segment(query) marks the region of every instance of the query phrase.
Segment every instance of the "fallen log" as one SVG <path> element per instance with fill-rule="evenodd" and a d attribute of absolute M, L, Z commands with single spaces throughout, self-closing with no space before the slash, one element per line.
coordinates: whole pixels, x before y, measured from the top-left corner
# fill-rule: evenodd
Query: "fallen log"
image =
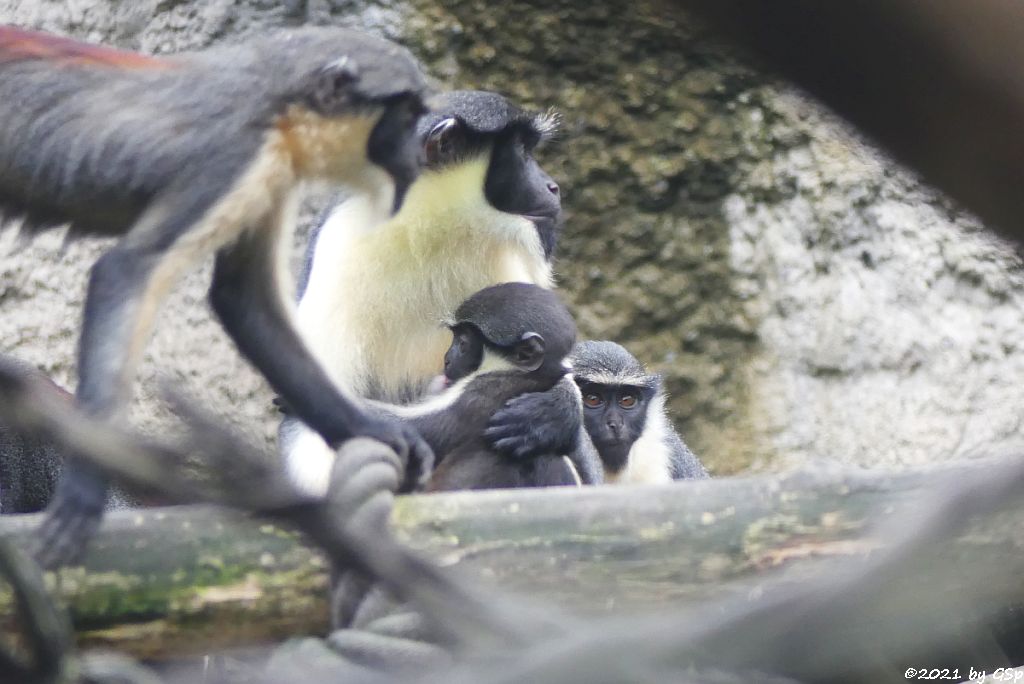
<path fill-rule="evenodd" d="M 874 525 L 896 522 L 918 497 L 929 495 L 944 477 L 979 466 L 961 465 L 936 471 L 893 474 L 831 472 L 679 483 L 661 487 L 499 491 L 401 497 L 391 518 L 397 536 L 443 565 L 580 614 L 622 613 L 756 591 L 762 581 L 800 582 L 818 573 L 821 559 L 863 559 L 882 544 L 869 533 Z M 327 563 L 291 531 L 216 507 L 192 506 L 112 513 L 82 564 L 47 577 L 60 599 L 68 605 L 81 647 L 105 646 L 146 658 L 160 659 L 273 641 L 302 634 L 323 634 L 327 629 Z M 1021 555 L 1024 510 L 1016 509 L 937 551 L 938 556 L 960 561 L 966 553 L 994 564 Z M 0 517 L 0 534 L 26 544 L 42 518 L 38 516 Z M 11 615 L 11 594 L 0 594 L 0 613 Z"/>

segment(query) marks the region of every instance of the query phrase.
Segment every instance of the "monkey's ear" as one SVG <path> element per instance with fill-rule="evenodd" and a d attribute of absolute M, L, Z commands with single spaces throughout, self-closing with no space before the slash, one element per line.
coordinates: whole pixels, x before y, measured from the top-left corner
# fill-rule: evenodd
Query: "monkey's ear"
<path fill-rule="evenodd" d="M 461 122 L 455 117 L 448 117 L 433 126 L 427 135 L 424 145 L 427 165 L 437 165 L 451 159 L 455 151 L 457 139 L 460 135 L 462 126 Z"/>
<path fill-rule="evenodd" d="M 536 370 L 543 364 L 546 347 L 546 343 L 540 334 L 533 332 L 526 332 L 515 345 L 513 349 L 513 361 L 518 367 L 531 372 Z"/>
<path fill-rule="evenodd" d="M 345 56 L 321 67 L 314 74 L 311 96 L 312 104 L 316 111 L 326 114 L 336 114 L 341 113 L 351 107 L 353 86 L 359 79 L 359 72 L 356 62 L 349 57 Z"/>

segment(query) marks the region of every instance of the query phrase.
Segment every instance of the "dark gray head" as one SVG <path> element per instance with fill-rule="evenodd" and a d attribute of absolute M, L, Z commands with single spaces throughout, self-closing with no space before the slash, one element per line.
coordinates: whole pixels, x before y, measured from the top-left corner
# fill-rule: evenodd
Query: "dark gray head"
<path fill-rule="evenodd" d="M 426 109 L 423 103 L 427 87 L 425 78 L 416 60 L 408 50 L 390 41 L 353 30 L 334 27 L 307 27 L 278 31 L 236 48 L 252 47 L 254 58 L 278 78 L 279 93 L 285 103 L 300 102 L 325 116 L 349 114 L 361 107 L 373 108 L 402 99 L 416 99 L 423 113 Z"/>
<path fill-rule="evenodd" d="M 622 346 L 610 341 L 585 341 L 576 345 L 572 352 L 573 376 L 581 392 L 584 408 L 584 424 L 607 470 L 614 475 L 626 466 L 630 450 L 645 428 L 650 404 L 660 391 L 661 381 L 659 376 L 648 373 L 642 364 Z"/>
<path fill-rule="evenodd" d="M 448 119 L 456 119 L 470 134 L 483 135 L 492 135 L 500 133 L 511 127 L 520 127 L 531 136 L 536 138 L 534 144 L 553 135 L 558 127 L 558 116 L 550 112 L 546 113 L 530 112 L 519 107 L 498 93 L 472 90 L 444 92 L 431 97 L 429 103 L 431 111 L 421 119 L 417 127 L 419 135 L 425 140 L 430 132 L 440 123 Z"/>
<path fill-rule="evenodd" d="M 546 255 L 550 258 L 556 242 L 561 213 L 560 188 L 533 158 L 534 150 L 556 132 L 559 118 L 551 112 L 543 114 L 524 110 L 497 93 L 482 91 L 454 91 L 434 96 L 430 100 L 431 111 L 419 121 L 418 130 L 428 169 L 441 174 L 447 169 L 478 158 L 484 154 L 490 154 L 483 190 L 487 201 L 499 211 L 527 218 L 535 224 Z"/>
<path fill-rule="evenodd" d="M 582 341 L 574 347 L 572 354 L 574 376 L 592 383 L 628 385 L 656 390 L 660 385 L 660 376 L 649 374 L 642 363 L 621 345 L 611 341 Z"/>
<path fill-rule="evenodd" d="M 454 341 L 445 358 L 445 375 L 453 382 L 478 369 L 483 361 L 485 352 L 494 352 L 524 371 L 559 378 L 567 372 L 563 361 L 569 354 L 575 341 L 576 329 L 573 318 L 559 298 L 549 290 L 527 283 L 505 283 L 486 288 L 472 295 L 458 308 L 450 325 Z"/>
<path fill-rule="evenodd" d="M 424 102 L 426 80 L 416 61 L 408 50 L 384 39 L 344 28 L 310 27 L 275 33 L 254 44 L 253 48 L 278 83 L 287 84 L 278 94 L 281 108 L 295 103 L 327 120 L 382 112 L 367 140 L 365 156 L 371 162 L 387 171 L 395 182 L 394 211 L 399 208 L 409 186 L 420 172 L 424 161 L 414 126 L 426 109 Z M 265 64 L 268 59 L 274 59 L 274 64 Z"/>

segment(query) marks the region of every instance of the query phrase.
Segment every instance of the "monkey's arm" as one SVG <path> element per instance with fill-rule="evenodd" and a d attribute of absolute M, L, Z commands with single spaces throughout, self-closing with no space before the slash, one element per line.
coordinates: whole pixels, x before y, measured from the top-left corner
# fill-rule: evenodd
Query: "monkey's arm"
<path fill-rule="evenodd" d="M 367 401 L 372 413 L 379 416 L 401 421 L 411 426 L 425 441 L 433 452 L 435 468 L 443 459 L 445 455 L 461 445 L 460 436 L 465 434 L 464 420 L 460 420 L 460 415 L 465 416 L 462 404 L 458 399 L 452 402 L 444 402 L 444 395 L 440 395 L 437 399 L 410 406 L 399 406 L 371 400 Z"/>
<path fill-rule="evenodd" d="M 407 423 L 368 413 L 337 389 L 303 343 L 293 325 L 289 300 L 282 295 L 283 274 L 280 270 L 277 255 L 279 230 L 249 230 L 235 244 L 218 252 L 210 295 L 212 307 L 239 349 L 262 373 L 297 417 L 320 434 L 329 446 L 336 447 L 344 440 L 359 435 L 379 440 L 393 448 L 408 464 L 413 472 L 429 472 L 434 457 L 427 443 Z M 267 220 L 281 220 L 276 216 Z"/>
<path fill-rule="evenodd" d="M 549 391 L 526 393 L 511 399 L 493 415 L 484 433 L 485 437 L 497 451 L 514 458 L 527 458 L 543 454 L 558 454 L 569 455 L 576 451 L 583 426 L 582 419 L 582 405 L 579 391 L 571 377 L 566 375 Z"/>
<path fill-rule="evenodd" d="M 670 430 L 666 440 L 671 451 L 670 473 L 673 480 L 694 479 L 704 479 L 709 478 L 709 474 L 702 463 L 683 441 L 675 430 Z"/>
<path fill-rule="evenodd" d="M 457 383 L 440 394 L 418 404 L 402 406 L 373 401 L 367 402 L 373 410 L 382 414 L 396 417 L 408 423 L 418 431 L 434 451 L 437 465 L 449 452 L 477 442 L 482 449 L 486 446 L 483 434 L 489 421 L 510 398 L 537 393 L 538 389 L 548 386 L 546 382 L 514 372 L 497 371 L 474 375 Z"/>
<path fill-rule="evenodd" d="M 299 420 L 284 400 L 280 397 L 274 400 L 284 415 L 278 430 L 278 446 L 291 482 L 310 496 L 320 497 L 326 494 L 330 473 L 335 459 L 335 450 L 325 442 L 322 436 Z M 366 399 L 366 409 L 370 415 L 385 421 L 402 421 L 418 431 L 432 452 L 433 465 L 456 446 L 458 432 L 451 409 L 443 410 L 428 410 L 418 406 L 404 407 Z M 410 477 L 406 484 L 410 487 L 415 483 L 415 477 Z"/>

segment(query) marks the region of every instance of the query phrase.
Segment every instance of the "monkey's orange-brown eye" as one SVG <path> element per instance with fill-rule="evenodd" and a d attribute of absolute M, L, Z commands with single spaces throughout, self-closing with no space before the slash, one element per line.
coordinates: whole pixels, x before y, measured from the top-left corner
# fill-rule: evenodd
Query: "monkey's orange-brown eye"
<path fill-rule="evenodd" d="M 595 408 L 600 406 L 604 403 L 602 397 L 596 394 L 584 394 L 583 399 L 584 405 L 590 408 Z"/>
<path fill-rule="evenodd" d="M 619 405 L 623 408 L 629 409 L 634 407 L 637 403 L 637 397 L 631 394 L 627 394 L 622 396 L 619 400 Z"/>

